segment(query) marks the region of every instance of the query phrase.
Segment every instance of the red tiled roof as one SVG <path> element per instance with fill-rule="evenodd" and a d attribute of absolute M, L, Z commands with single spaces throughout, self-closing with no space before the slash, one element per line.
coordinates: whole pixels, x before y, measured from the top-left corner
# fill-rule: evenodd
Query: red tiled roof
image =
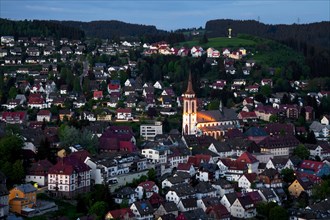
<path fill-rule="evenodd" d="M 49 174 L 71 175 L 75 172 L 79 173 L 87 171 L 91 170 L 90 169 L 83 161 L 78 160 L 73 157 L 64 157 L 66 158 L 61 158 L 56 164 L 49 169 Z"/>
<path fill-rule="evenodd" d="M 124 218 L 128 213 L 128 216 L 132 218 L 134 215 L 130 208 L 121 208 L 123 209 L 119 209 L 110 211 L 109 212 L 114 219 L 126 219 Z"/>
<path fill-rule="evenodd" d="M 316 174 L 324 165 L 324 163 L 322 162 L 307 160 L 303 160 L 299 167 L 299 168 L 304 169 L 313 170 Z"/>
<path fill-rule="evenodd" d="M 258 162 L 258 161 L 253 155 L 248 152 L 244 152 L 238 159 L 237 157 L 237 161 L 241 162 L 245 162 L 251 164 Z"/>
<path fill-rule="evenodd" d="M 130 113 L 133 111 L 129 108 L 119 108 L 118 110 L 117 108 L 117 113 Z"/>
<path fill-rule="evenodd" d="M 202 162 L 207 163 L 210 161 L 211 157 L 211 155 L 206 155 L 198 154 L 200 155 L 190 156 L 189 155 L 188 162 L 186 163 L 191 164 L 192 164 L 196 167 L 200 167 L 199 166 Z"/>
<path fill-rule="evenodd" d="M 191 164 L 187 163 L 179 163 L 177 167 L 177 170 L 180 171 L 182 170 L 189 171 L 191 167 Z"/>
<path fill-rule="evenodd" d="M 48 110 L 40 110 L 37 115 L 42 116 L 47 116 L 51 114 L 52 113 Z"/>
<path fill-rule="evenodd" d="M 137 186 L 141 186 L 146 192 L 150 192 L 153 191 L 153 187 L 156 185 L 155 182 L 151 181 L 144 181 L 146 182 L 142 182 Z"/>

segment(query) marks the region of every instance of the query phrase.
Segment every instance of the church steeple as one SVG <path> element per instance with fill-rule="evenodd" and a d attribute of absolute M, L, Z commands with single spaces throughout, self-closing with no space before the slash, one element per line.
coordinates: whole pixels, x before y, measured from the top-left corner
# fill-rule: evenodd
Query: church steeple
<path fill-rule="evenodd" d="M 187 94 L 195 94 L 193 90 L 192 82 L 191 73 L 190 71 L 189 76 L 188 83 L 186 92 L 184 93 Z"/>
<path fill-rule="evenodd" d="M 197 113 L 197 100 L 195 97 L 195 93 L 193 90 L 191 73 L 190 71 L 189 76 L 188 83 L 186 92 L 183 95 L 183 112 L 182 129 L 182 133 L 185 135 L 191 135 L 196 134 Z"/>

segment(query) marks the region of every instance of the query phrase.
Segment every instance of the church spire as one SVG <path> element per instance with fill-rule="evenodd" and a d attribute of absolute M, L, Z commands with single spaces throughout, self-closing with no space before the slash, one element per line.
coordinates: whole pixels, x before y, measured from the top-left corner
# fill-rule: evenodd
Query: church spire
<path fill-rule="evenodd" d="M 193 90 L 192 82 L 191 75 L 191 71 L 189 74 L 188 84 L 187 89 L 185 93 L 186 94 L 195 94 Z"/>

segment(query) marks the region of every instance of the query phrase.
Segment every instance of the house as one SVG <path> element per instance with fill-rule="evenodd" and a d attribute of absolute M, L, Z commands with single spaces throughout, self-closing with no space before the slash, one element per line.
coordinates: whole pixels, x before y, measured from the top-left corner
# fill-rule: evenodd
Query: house
<path fill-rule="evenodd" d="M 93 94 L 93 99 L 95 100 L 99 100 L 103 99 L 103 91 L 94 91 Z"/>
<path fill-rule="evenodd" d="M 180 212 L 183 212 L 190 211 L 194 210 L 198 208 L 197 203 L 197 199 L 195 198 L 184 198 L 186 199 L 181 199 L 177 205 L 178 208 Z"/>
<path fill-rule="evenodd" d="M 173 202 L 163 202 L 154 213 L 155 217 L 156 220 L 158 217 L 170 214 L 173 214 L 174 217 L 177 217 L 179 212 L 177 205 Z"/>
<path fill-rule="evenodd" d="M 130 207 L 130 208 L 133 213 L 136 220 L 152 220 L 153 218 L 153 216 L 154 210 L 149 201 L 135 201 Z"/>
<path fill-rule="evenodd" d="M 48 184 L 48 173 L 49 169 L 54 165 L 51 163 L 46 159 L 44 160 L 40 160 L 37 162 L 32 163 L 28 169 L 27 170 L 25 180 L 27 182 L 34 182 L 38 184 L 38 186 L 47 186 Z"/>
<path fill-rule="evenodd" d="M 248 167 L 246 163 L 247 162 L 241 162 L 236 160 L 232 160 L 228 158 L 224 158 L 226 159 L 220 159 L 217 163 L 217 164 L 219 167 L 221 173 L 230 181 L 238 181 L 238 180 L 243 174 L 248 172 Z"/>
<path fill-rule="evenodd" d="M 210 198 L 205 198 L 199 199 L 197 200 L 197 204 L 198 208 L 202 208 L 203 210 L 204 211 L 205 211 L 210 207 L 218 205 L 222 205 L 223 206 L 220 201 L 220 198 L 216 197 L 208 197 Z M 226 209 L 225 206 L 224 208 Z"/>
<path fill-rule="evenodd" d="M 122 109 L 124 108 L 119 108 L 119 110 L 118 108 L 116 112 L 117 116 L 117 120 L 127 120 L 125 121 L 131 120 L 133 119 L 132 112 L 133 111 L 129 108 Z"/>
<path fill-rule="evenodd" d="M 75 113 L 68 109 L 60 109 L 58 115 L 59 113 L 59 118 L 62 122 L 64 120 L 70 120 L 73 116 L 74 114 Z"/>
<path fill-rule="evenodd" d="M 194 209 L 189 211 L 181 212 L 175 220 L 192 220 L 207 219 L 207 215 L 205 213 L 201 208 L 196 208 L 198 209 Z M 174 218 L 169 218 L 172 219 Z"/>
<path fill-rule="evenodd" d="M 37 121 L 40 122 L 47 121 L 45 122 L 50 122 L 52 115 L 50 111 L 48 110 L 40 110 L 37 114 Z"/>
<path fill-rule="evenodd" d="M 206 182 L 209 181 L 213 181 L 214 179 L 218 179 L 220 175 L 220 171 L 218 166 L 216 165 L 218 164 L 210 163 L 201 163 L 196 173 L 196 179 L 200 180 L 198 181 L 202 181 Z"/>
<path fill-rule="evenodd" d="M 35 108 L 42 109 L 47 107 L 45 101 L 44 97 L 40 94 L 36 93 L 37 94 L 33 94 L 31 93 L 28 98 L 28 107 L 31 108 Z"/>
<path fill-rule="evenodd" d="M 196 195 L 195 190 L 192 186 L 187 183 L 183 183 L 181 184 L 173 185 L 168 191 L 165 197 L 167 201 L 172 201 L 178 204 L 180 200 L 190 198 L 195 198 Z"/>
<path fill-rule="evenodd" d="M 9 195 L 9 201 L 10 211 L 16 213 L 24 215 L 26 215 L 33 210 L 37 203 L 37 198 L 36 193 L 37 189 L 30 184 L 28 183 L 29 184 L 24 184 L 17 186 L 10 190 Z"/>
<path fill-rule="evenodd" d="M 220 52 L 217 50 L 211 47 L 209 48 L 208 48 L 206 52 L 207 52 L 207 57 L 212 58 L 219 58 L 220 56 Z"/>
<path fill-rule="evenodd" d="M 282 187 L 283 183 L 280 173 L 275 169 L 273 168 L 269 168 L 271 169 L 266 169 L 261 173 L 259 174 L 259 178 L 260 182 L 262 182 L 266 188 L 271 188 Z"/>
<path fill-rule="evenodd" d="M 312 189 L 315 183 L 310 180 L 306 177 L 301 177 L 303 178 L 297 177 L 297 178 L 288 188 L 289 194 L 297 198 L 303 191 L 307 193 L 310 196 L 312 193 Z"/>
<path fill-rule="evenodd" d="M 262 188 L 259 190 L 258 191 L 260 195 L 263 199 L 265 202 L 270 203 L 268 202 L 273 202 L 278 204 L 281 205 L 281 201 L 274 191 L 272 189 L 266 188 Z"/>
<path fill-rule="evenodd" d="M 246 163 L 248 167 L 248 173 L 257 173 L 259 164 L 259 162 L 252 154 L 247 151 L 245 152 L 239 156 L 236 160 L 240 162 Z"/>
<path fill-rule="evenodd" d="M 159 192 L 159 188 L 158 187 L 155 183 L 156 182 L 150 181 L 146 181 L 141 183 L 136 187 L 135 191 L 137 195 L 137 198 L 141 200 L 142 199 L 150 198 L 153 194 L 153 193 L 157 193 Z M 147 198 L 144 198 L 145 197 Z"/>
<path fill-rule="evenodd" d="M 124 147 L 126 148 L 126 151 L 132 152 L 136 151 L 136 146 L 135 148 L 136 141 L 131 127 L 127 126 L 112 126 L 105 131 L 104 131 L 99 139 L 100 151 L 103 152 L 116 152 L 122 150 L 120 149 L 125 150 Z"/>
<path fill-rule="evenodd" d="M 195 175 L 196 171 L 193 165 L 188 163 L 178 163 L 177 167 L 177 171 L 180 172 L 185 172 L 189 173 L 190 177 L 191 176 Z"/>
<path fill-rule="evenodd" d="M 222 205 L 224 205 L 229 212 L 230 212 L 230 208 L 237 198 L 237 196 L 236 192 L 232 192 L 234 193 L 229 193 L 224 195 L 221 199 L 220 201 Z"/>
<path fill-rule="evenodd" d="M 195 186 L 196 198 L 198 199 L 214 197 L 216 197 L 216 190 L 210 182 L 200 182 Z"/>
<path fill-rule="evenodd" d="M 108 85 L 107 90 L 109 94 L 111 94 L 115 92 L 120 92 L 121 88 L 120 83 L 110 82 Z"/>
<path fill-rule="evenodd" d="M 269 152 L 273 154 L 275 156 L 289 156 L 290 153 L 292 153 L 294 148 L 298 146 L 300 142 L 295 136 L 291 135 L 276 135 L 272 136 L 269 136 L 260 142 L 259 141 L 259 145 L 261 148 L 261 152 Z"/>
<path fill-rule="evenodd" d="M 244 173 L 238 180 L 238 187 L 248 189 L 256 188 L 258 183 L 259 183 L 258 176 L 256 173 Z"/>
<path fill-rule="evenodd" d="M 144 124 L 140 125 L 140 136 L 143 138 L 147 140 L 153 140 L 155 136 L 159 134 L 163 134 L 163 131 L 162 122 L 156 122 L 153 124 Z"/>
<path fill-rule="evenodd" d="M 166 188 L 170 188 L 175 185 L 179 185 L 185 183 L 189 183 L 187 182 L 181 177 L 176 175 L 177 176 L 173 176 L 169 177 L 162 181 L 162 189 Z"/>
<path fill-rule="evenodd" d="M 134 190 L 130 187 L 124 187 L 115 192 L 113 198 L 114 196 L 114 202 L 118 204 L 122 204 L 123 202 L 127 202 L 128 204 L 129 205 L 135 202 L 136 200 L 136 194 Z"/>
<path fill-rule="evenodd" d="M 160 89 L 161 91 L 164 87 L 163 83 L 159 81 L 156 81 L 153 86 L 155 89 Z"/>
<path fill-rule="evenodd" d="M 234 187 L 230 182 L 223 178 L 220 178 L 212 183 L 212 185 L 217 191 L 217 196 L 223 197 L 225 194 L 234 193 Z"/>
<path fill-rule="evenodd" d="M 252 200 L 249 196 L 244 196 L 236 198 L 236 199 L 230 208 L 230 212 L 233 217 L 240 218 L 244 219 L 251 218 L 255 217 L 257 213 L 256 212 L 256 208 Z"/>
<path fill-rule="evenodd" d="M 190 51 L 192 57 L 201 57 L 204 53 L 204 51 L 202 47 L 198 46 L 193 46 Z"/>
<path fill-rule="evenodd" d="M 122 208 L 120 209 L 112 210 L 107 213 L 105 217 L 105 220 L 119 219 L 126 220 L 133 220 L 134 218 L 134 216 L 130 208 Z"/>
<path fill-rule="evenodd" d="M 68 198 L 72 198 L 81 193 L 89 192 L 91 183 L 91 169 L 79 158 L 71 156 L 59 159 L 57 163 L 49 169 L 48 174 L 48 190 L 52 196 L 59 196 Z"/>
<path fill-rule="evenodd" d="M 150 148 L 146 148 L 142 150 L 142 155 L 146 157 L 149 162 L 153 164 L 163 164 L 167 163 L 167 155 L 169 152 L 170 151 L 168 146 L 164 145 L 161 145 Z"/>
<path fill-rule="evenodd" d="M 7 190 L 6 181 L 6 177 L 0 170 L 0 219 L 6 219 L 7 215 L 8 217 L 9 209 L 9 191 Z"/>
<path fill-rule="evenodd" d="M 25 122 L 26 122 L 27 118 L 27 113 L 22 111 L 18 111 L 16 112 L 2 112 L 1 116 L 1 120 L 5 122 L 5 123 L 12 124 L 21 124 Z"/>
<path fill-rule="evenodd" d="M 215 205 L 208 207 L 205 211 L 209 219 L 227 220 L 230 220 L 230 213 L 226 208 L 226 207 L 221 204 L 217 205 Z"/>
<path fill-rule="evenodd" d="M 209 150 L 219 155 L 219 158 L 225 158 L 233 155 L 234 153 L 234 152 L 231 148 L 227 142 L 214 141 L 213 144 L 212 142 L 208 148 L 208 150 Z"/>
<path fill-rule="evenodd" d="M 256 112 L 252 111 L 251 112 L 245 111 L 243 111 L 244 109 L 238 114 L 237 118 L 243 121 L 244 122 L 255 122 L 259 119 L 258 118 L 256 114 Z"/>
<path fill-rule="evenodd" d="M 330 168 L 329 164 L 322 162 L 307 160 L 303 160 L 300 164 L 298 168 L 298 171 L 302 173 L 313 175 L 320 177 L 329 175 L 330 173 Z"/>
<path fill-rule="evenodd" d="M 325 124 L 323 123 L 327 123 L 326 120 L 325 116 L 322 120 L 324 121 L 321 123 L 317 121 L 313 121 L 309 128 L 310 130 L 314 132 L 315 136 L 318 140 L 327 140 L 330 136 L 330 126 L 329 124 Z"/>

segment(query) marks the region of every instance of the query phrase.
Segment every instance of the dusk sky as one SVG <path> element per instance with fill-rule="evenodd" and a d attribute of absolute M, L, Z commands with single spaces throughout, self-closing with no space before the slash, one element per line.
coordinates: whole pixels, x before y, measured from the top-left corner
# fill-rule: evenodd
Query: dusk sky
<path fill-rule="evenodd" d="M 252 19 L 257 20 L 259 16 L 261 22 L 268 24 L 288 24 L 297 23 L 299 18 L 300 23 L 309 23 L 330 20 L 330 0 L 299 0 L 285 1 L 281 0 L 277 1 L 262 0 L 256 1 L 235 1 L 237 0 L 225 1 L 216 0 L 210 1 L 177 1 L 173 0 L 161 1 L 118 1 L 111 0 L 107 1 L 75 0 L 61 0 L 55 1 L 41 0 L 37 1 L 29 0 L 0 0 L 0 17 L 16 20 L 32 19 L 53 20 L 69 20 L 82 21 L 105 20 L 116 20 L 138 24 L 155 25 L 158 29 L 173 30 L 180 28 L 200 27 L 204 27 L 206 21 L 214 19 L 242 19 L 240 20 Z"/>

